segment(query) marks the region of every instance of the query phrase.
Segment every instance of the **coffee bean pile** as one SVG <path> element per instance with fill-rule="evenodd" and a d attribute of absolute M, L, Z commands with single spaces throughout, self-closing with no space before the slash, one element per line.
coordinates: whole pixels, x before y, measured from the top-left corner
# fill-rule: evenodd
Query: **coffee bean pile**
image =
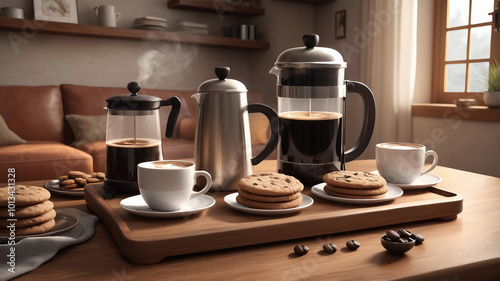
<path fill-rule="evenodd" d="M 400 229 L 398 230 L 388 230 L 385 235 L 382 236 L 382 240 L 383 239 L 389 242 L 404 243 L 411 243 L 415 240 L 415 245 L 421 245 L 425 238 L 421 235 L 417 233 L 412 233 L 411 231 L 404 229 Z"/>

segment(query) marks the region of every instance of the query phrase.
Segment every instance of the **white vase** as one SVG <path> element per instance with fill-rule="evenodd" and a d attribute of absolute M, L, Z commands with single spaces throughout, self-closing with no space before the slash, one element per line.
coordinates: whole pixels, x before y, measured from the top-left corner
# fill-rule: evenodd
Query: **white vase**
<path fill-rule="evenodd" d="M 500 93 L 499 91 L 493 92 L 485 91 L 483 94 L 484 104 L 490 107 L 499 107 L 500 109 Z"/>

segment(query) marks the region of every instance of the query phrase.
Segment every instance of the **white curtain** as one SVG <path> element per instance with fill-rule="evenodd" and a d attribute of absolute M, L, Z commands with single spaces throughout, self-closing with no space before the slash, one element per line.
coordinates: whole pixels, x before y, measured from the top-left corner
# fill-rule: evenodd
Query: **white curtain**
<path fill-rule="evenodd" d="M 374 158 L 375 143 L 394 141 L 411 142 L 411 105 L 414 93 L 416 60 L 417 12 L 417 0 L 363 0 L 362 7 L 362 27 L 366 43 L 361 50 L 360 57 L 361 61 L 360 80 L 367 84 L 372 90 L 375 96 L 377 112 L 375 128 L 371 142 L 365 154 L 370 158 Z"/>

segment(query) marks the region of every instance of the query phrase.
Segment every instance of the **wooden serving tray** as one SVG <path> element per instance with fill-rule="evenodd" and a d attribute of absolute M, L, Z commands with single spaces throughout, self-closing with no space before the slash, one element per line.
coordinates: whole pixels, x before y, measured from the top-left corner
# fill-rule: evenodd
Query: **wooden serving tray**
<path fill-rule="evenodd" d="M 312 197 L 315 201 L 313 205 L 295 214 L 271 217 L 248 214 L 230 208 L 222 198 L 231 192 L 209 192 L 208 194 L 216 199 L 215 206 L 198 214 L 181 218 L 166 218 L 162 219 L 143 217 L 128 213 L 119 206 L 120 201 L 129 195 L 118 195 L 112 199 L 102 199 L 102 184 L 86 185 L 85 200 L 89 208 L 99 216 L 116 241 L 123 255 L 134 263 L 149 264 L 160 262 L 165 257 L 279 241 L 343 232 L 402 223 L 438 218 L 453 221 L 462 210 L 463 198 L 458 194 L 434 187 L 421 190 L 405 191 L 404 195 L 392 201 L 374 205 L 353 205 L 333 202 L 312 195 L 310 188 L 306 188 L 303 193 Z"/>

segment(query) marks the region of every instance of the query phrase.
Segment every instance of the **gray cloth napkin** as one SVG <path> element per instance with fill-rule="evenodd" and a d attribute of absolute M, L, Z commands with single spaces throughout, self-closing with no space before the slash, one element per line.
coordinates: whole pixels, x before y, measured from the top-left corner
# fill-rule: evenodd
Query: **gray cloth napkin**
<path fill-rule="evenodd" d="M 56 255 L 59 250 L 69 246 L 82 243 L 90 239 L 95 234 L 95 224 L 99 221 L 97 217 L 73 208 L 62 208 L 57 210 L 79 218 L 78 224 L 73 228 L 68 231 L 53 236 L 37 237 L 31 237 L 23 239 L 15 245 L 0 244 L 0 280 L 9 280 L 35 269 Z M 12 267 L 8 263 L 10 259 L 10 248 L 15 246 L 15 274 L 8 270 Z"/>

